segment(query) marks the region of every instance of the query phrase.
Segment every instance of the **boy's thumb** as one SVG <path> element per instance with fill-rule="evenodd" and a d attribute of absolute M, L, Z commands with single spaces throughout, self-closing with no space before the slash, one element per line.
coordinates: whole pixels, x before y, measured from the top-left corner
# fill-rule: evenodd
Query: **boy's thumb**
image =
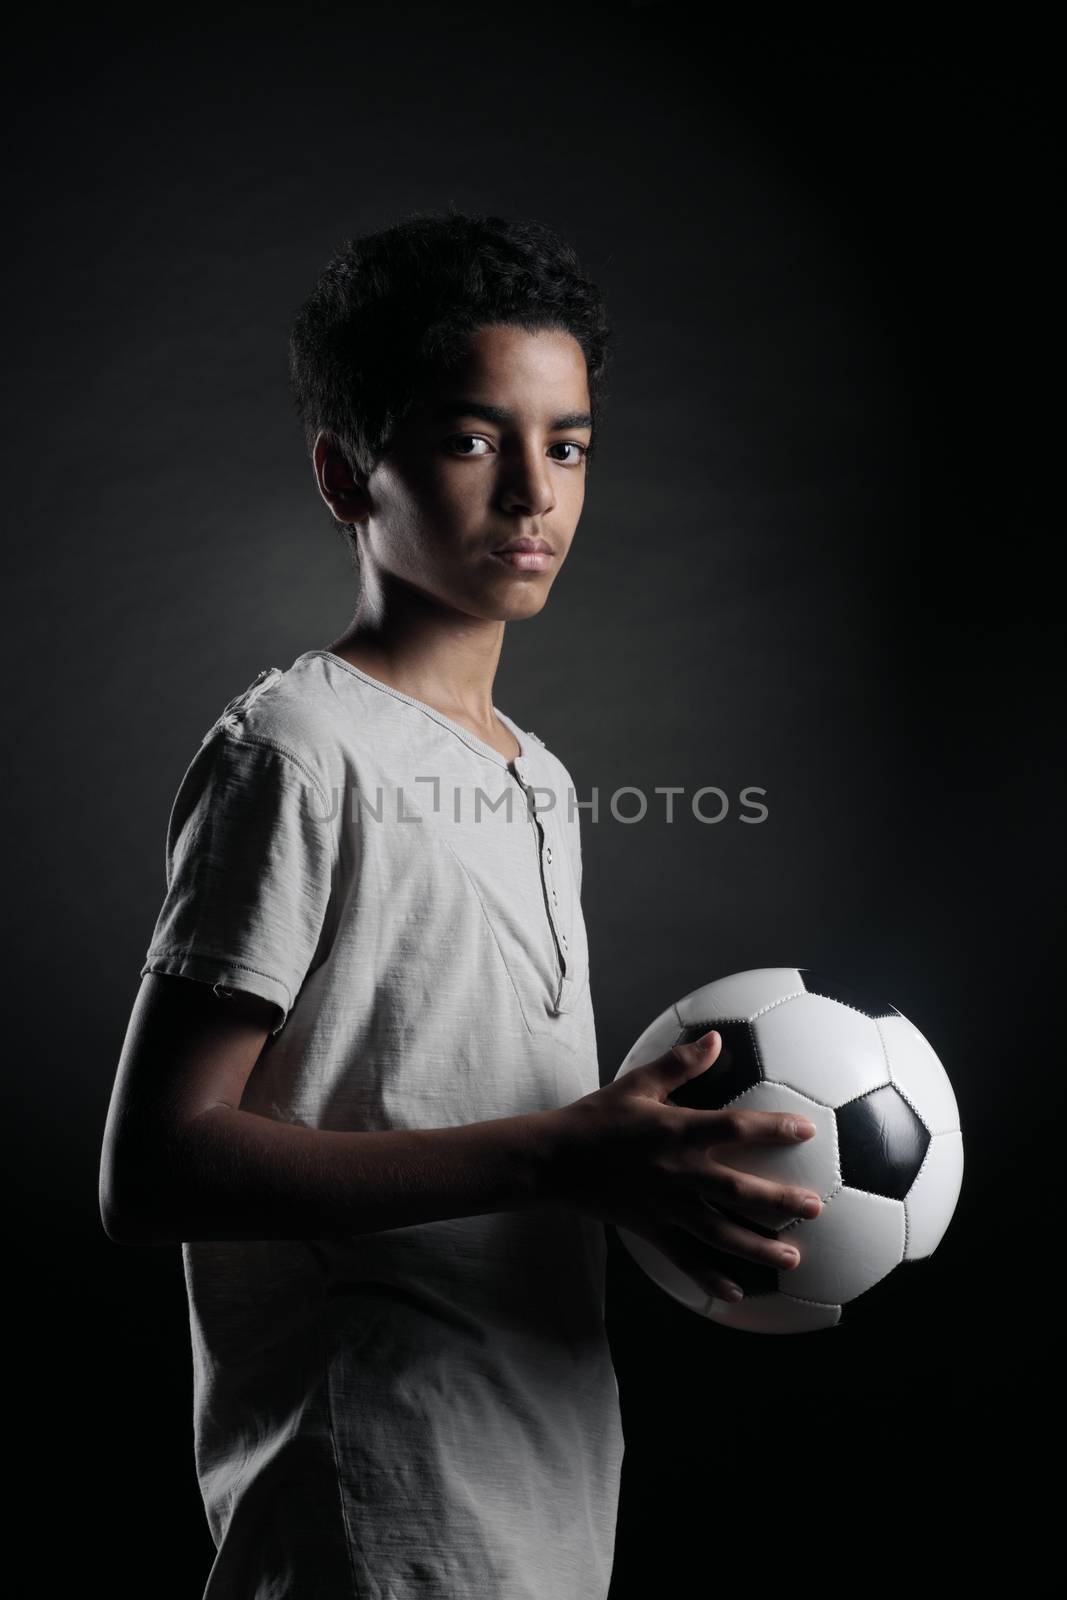
<path fill-rule="evenodd" d="M 722 1046 L 721 1035 L 713 1029 L 691 1043 L 674 1045 L 657 1063 L 661 1070 L 661 1075 L 665 1082 L 674 1087 L 708 1069 L 718 1056 Z"/>

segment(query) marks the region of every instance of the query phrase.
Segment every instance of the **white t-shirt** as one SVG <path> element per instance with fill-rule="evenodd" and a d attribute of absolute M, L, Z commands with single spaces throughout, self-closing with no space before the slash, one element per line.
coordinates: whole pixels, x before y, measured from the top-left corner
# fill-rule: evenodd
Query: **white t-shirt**
<path fill-rule="evenodd" d="M 242 1106 L 274 1119 L 334 1130 L 448 1127 L 560 1106 L 600 1087 L 581 890 L 579 814 L 569 772 L 541 741 L 498 712 L 523 749 L 513 763 L 446 716 L 323 650 L 308 650 L 286 671 L 270 667 L 228 705 L 195 754 L 174 800 L 167 835 L 167 890 L 142 972 L 175 974 L 275 1000 L 282 1013 L 247 1084 Z M 194 1366 L 196 1467 L 217 1554 L 203 1600 L 603 1600 L 610 1584 L 623 1447 L 618 1391 L 603 1320 L 605 1245 L 602 1224 L 559 1205 L 327 1239 L 183 1244 Z"/>

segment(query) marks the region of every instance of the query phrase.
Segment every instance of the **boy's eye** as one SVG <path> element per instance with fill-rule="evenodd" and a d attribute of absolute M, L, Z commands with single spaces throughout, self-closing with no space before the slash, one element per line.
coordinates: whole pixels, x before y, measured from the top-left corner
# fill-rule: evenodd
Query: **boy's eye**
<path fill-rule="evenodd" d="M 562 449 L 577 452 L 576 456 L 560 463 L 567 465 L 578 465 L 588 452 L 588 447 L 575 441 L 557 441 L 550 448 L 556 450 Z M 481 444 L 491 448 L 490 443 L 484 436 L 461 434 L 450 436 L 446 443 L 451 447 Z M 488 453 L 468 448 L 453 448 L 451 452 L 461 456 L 474 457 Z"/>
<path fill-rule="evenodd" d="M 588 452 L 587 447 L 575 441 L 559 441 L 551 447 L 579 452 L 571 461 L 562 464 L 572 465 L 578 465 Z"/>
<path fill-rule="evenodd" d="M 454 435 L 446 442 L 452 445 L 459 443 L 471 443 L 488 445 L 488 441 L 484 437 L 475 435 Z M 453 451 L 460 455 L 474 455 L 479 453 L 466 449 Z"/>

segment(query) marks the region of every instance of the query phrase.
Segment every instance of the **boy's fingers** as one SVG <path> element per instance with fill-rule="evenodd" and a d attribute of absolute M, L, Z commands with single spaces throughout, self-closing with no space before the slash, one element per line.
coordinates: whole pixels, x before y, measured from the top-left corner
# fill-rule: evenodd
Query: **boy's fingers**
<path fill-rule="evenodd" d="M 720 1298 L 741 1299 L 742 1289 L 730 1275 L 729 1257 L 718 1252 L 705 1241 L 700 1241 L 693 1235 L 678 1225 L 667 1227 L 648 1223 L 640 1229 L 640 1234 L 682 1272 L 701 1286 L 713 1297 Z M 729 1292 L 736 1289 L 736 1296 Z"/>
<path fill-rule="evenodd" d="M 681 1108 L 688 1120 L 686 1130 L 695 1142 L 764 1142 L 791 1143 L 812 1137 L 817 1131 L 810 1119 L 791 1113 L 763 1112 L 741 1107 L 710 1111 Z M 722 1052 L 722 1036 L 713 1028 L 690 1044 L 677 1044 L 654 1061 L 634 1070 L 652 1076 L 664 1097 L 690 1079 L 709 1069 Z"/>
<path fill-rule="evenodd" d="M 812 1137 L 818 1130 L 807 1118 L 791 1113 L 765 1112 L 739 1107 L 713 1111 L 703 1111 L 683 1108 L 687 1121 L 683 1131 L 695 1143 L 740 1143 L 753 1142 L 794 1143 Z"/>

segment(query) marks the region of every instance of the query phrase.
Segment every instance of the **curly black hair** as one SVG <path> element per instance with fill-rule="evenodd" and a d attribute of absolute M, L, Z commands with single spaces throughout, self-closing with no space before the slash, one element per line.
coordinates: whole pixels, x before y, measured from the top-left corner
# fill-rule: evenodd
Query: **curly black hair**
<path fill-rule="evenodd" d="M 441 212 L 415 212 L 383 231 L 345 240 L 321 273 L 313 291 L 296 316 L 289 337 L 289 386 L 310 453 L 321 431 L 340 449 L 357 481 L 364 483 L 381 459 L 396 428 L 415 401 L 420 378 L 461 358 L 470 334 L 479 327 L 501 324 L 571 333 L 584 352 L 594 429 L 586 466 L 592 461 L 613 333 L 600 290 L 584 275 L 574 249 L 548 226 L 536 220 L 465 214 L 451 205 Z M 358 549 L 353 527 L 330 516 L 354 555 Z"/>

